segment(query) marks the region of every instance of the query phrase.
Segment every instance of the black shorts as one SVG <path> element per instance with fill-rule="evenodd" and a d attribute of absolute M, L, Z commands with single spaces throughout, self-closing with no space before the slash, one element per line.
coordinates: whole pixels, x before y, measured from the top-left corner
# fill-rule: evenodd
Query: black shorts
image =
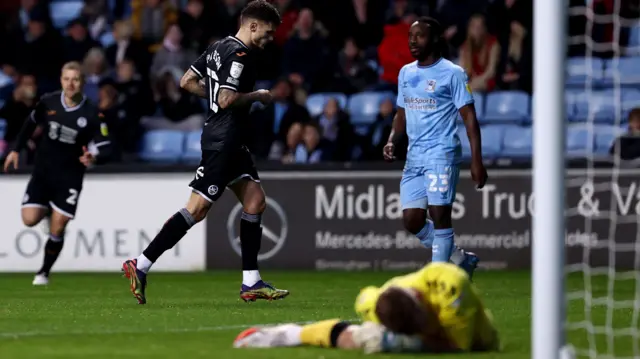
<path fill-rule="evenodd" d="M 34 173 L 31 177 L 26 189 L 22 204 L 22 207 L 33 207 L 50 208 L 70 218 L 74 218 L 80 194 L 82 190 L 83 175 L 73 176 L 73 175 L 62 177 L 53 177 L 49 175 Z"/>
<path fill-rule="evenodd" d="M 193 180 L 189 185 L 192 190 L 211 202 L 216 201 L 222 194 L 226 187 L 230 186 L 242 179 L 246 178 L 255 182 L 260 182 L 259 176 L 250 152 L 245 146 L 232 151 L 218 150 L 202 150 L 202 158 Z"/>

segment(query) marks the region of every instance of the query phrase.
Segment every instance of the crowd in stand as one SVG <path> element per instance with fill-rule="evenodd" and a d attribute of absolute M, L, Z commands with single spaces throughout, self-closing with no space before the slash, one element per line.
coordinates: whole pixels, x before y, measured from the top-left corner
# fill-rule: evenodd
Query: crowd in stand
<path fill-rule="evenodd" d="M 300 163 L 324 161 L 378 160 L 389 132 L 394 112 L 394 102 L 388 99 L 380 103 L 378 119 L 366 131 L 355 131 L 348 114 L 337 100 L 327 101 L 321 114 L 312 117 L 305 106 L 307 95 L 319 92 L 337 92 L 349 95 L 363 91 L 396 91 L 398 72 L 403 65 L 413 61 L 407 47 L 409 26 L 420 15 L 434 16 L 443 24 L 450 49 L 448 55 L 467 71 L 473 91 L 518 90 L 532 93 L 532 0 L 273 0 L 284 19 L 273 44 L 256 56 L 260 64 L 259 87 L 272 89 L 275 101 L 269 106 L 252 112 L 256 134 L 252 152 L 260 159 Z M 192 62 L 211 42 L 236 32 L 240 11 L 248 0 L 85 0 L 80 14 L 60 28 L 53 25 L 50 3 L 62 0 L 5 0 L 0 37 L 0 81 L 10 85 L 0 87 L 0 100 L 4 101 L 0 116 L 6 120 L 5 145 L 10 145 L 40 94 L 59 89 L 58 77 L 61 65 L 67 61 L 79 61 L 85 66 L 86 94 L 104 112 L 119 150 L 118 160 L 125 161 L 135 157 L 143 132 L 154 129 L 199 130 L 205 119 L 205 107 L 201 100 L 179 88 L 179 79 Z M 569 33 L 584 31 L 584 15 L 571 18 Z M 614 11 L 607 7 L 612 0 L 594 0 L 600 12 Z M 609 28 L 601 28 L 596 33 L 604 42 L 611 33 Z M 584 54 L 585 47 L 572 46 L 571 55 Z M 34 149 L 40 134 L 37 130 L 28 147 Z"/>

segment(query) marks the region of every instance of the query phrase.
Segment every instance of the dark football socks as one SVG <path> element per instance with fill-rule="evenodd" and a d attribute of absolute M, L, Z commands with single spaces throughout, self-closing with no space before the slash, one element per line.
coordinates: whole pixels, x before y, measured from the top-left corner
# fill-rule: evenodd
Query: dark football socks
<path fill-rule="evenodd" d="M 187 232 L 196 222 L 192 215 L 188 212 L 186 208 L 183 208 L 173 215 L 170 219 L 166 221 L 164 225 L 160 231 L 144 251 L 143 254 L 152 264 L 167 250 L 172 248 L 184 237 Z"/>
<path fill-rule="evenodd" d="M 38 274 L 43 274 L 48 277 L 50 271 L 52 267 L 56 261 L 63 247 L 64 242 L 63 237 L 53 236 L 55 235 L 51 235 L 45 245 L 44 251 L 44 255 L 43 264 L 41 268 L 38 272 Z"/>

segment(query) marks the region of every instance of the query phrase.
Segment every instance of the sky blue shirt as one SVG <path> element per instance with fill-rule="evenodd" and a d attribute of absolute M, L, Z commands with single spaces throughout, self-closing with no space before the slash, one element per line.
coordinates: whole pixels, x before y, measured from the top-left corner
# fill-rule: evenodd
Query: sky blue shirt
<path fill-rule="evenodd" d="M 406 165 L 410 167 L 420 167 L 432 164 L 459 164 L 461 157 L 461 147 L 460 140 L 457 134 L 457 125 L 458 111 L 461 107 L 475 103 L 468 83 L 468 77 L 463 69 L 448 60 L 442 58 L 430 66 L 419 66 L 417 61 L 404 66 L 399 73 L 397 105 L 405 109 L 406 119 L 406 131 L 409 140 Z"/>

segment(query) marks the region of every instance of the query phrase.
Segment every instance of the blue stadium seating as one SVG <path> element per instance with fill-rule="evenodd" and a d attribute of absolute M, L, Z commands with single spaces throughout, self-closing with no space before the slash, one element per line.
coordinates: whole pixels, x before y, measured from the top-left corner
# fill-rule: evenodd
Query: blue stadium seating
<path fill-rule="evenodd" d="M 485 111 L 483 119 L 483 123 L 509 123 L 516 124 L 526 122 L 530 117 L 530 98 L 527 93 L 520 91 L 499 91 L 490 93 L 486 96 Z"/>
<path fill-rule="evenodd" d="M 502 146 L 505 130 L 512 126 L 506 125 L 488 125 L 481 127 L 482 145 L 482 151 L 484 159 L 490 159 L 502 156 L 503 146 Z M 464 126 L 458 126 L 458 135 L 460 139 L 462 150 L 462 155 L 463 159 L 471 159 L 471 154 L 469 140 Z"/>
<path fill-rule="evenodd" d="M 504 135 L 507 128 L 512 126 L 496 125 L 490 125 L 481 127 L 482 145 L 482 150 L 483 158 L 494 158 L 498 157 L 502 155 L 503 143 Z M 465 135 L 466 138 L 466 132 Z"/>
<path fill-rule="evenodd" d="M 533 148 L 533 132 L 531 127 L 511 126 L 505 130 L 503 145 L 503 154 L 505 157 L 520 158 L 529 158 L 532 156 Z"/>
<path fill-rule="evenodd" d="M 640 56 L 640 22 L 637 22 L 632 28 L 631 26 L 629 37 L 629 42 L 628 46 L 633 48 L 633 49 L 629 51 L 631 55 L 632 54 L 636 56 Z"/>
<path fill-rule="evenodd" d="M 395 105 L 395 100 L 396 96 L 390 92 L 362 92 L 352 95 L 349 99 L 347 106 L 347 109 L 351 116 L 351 122 L 354 126 L 355 132 L 361 135 L 364 134 L 375 120 L 379 111 L 379 107 L 384 99 L 390 99 Z"/>
<path fill-rule="evenodd" d="M 321 114 L 326 103 L 330 98 L 336 98 L 340 106 L 343 111 L 347 106 L 347 98 L 345 94 L 339 93 L 318 93 L 310 95 L 307 99 L 306 107 L 309 112 L 311 116 L 317 116 Z"/>
<path fill-rule="evenodd" d="M 600 125 L 594 127 L 595 139 L 595 153 L 601 155 L 609 155 L 609 150 L 615 139 L 619 136 L 625 132 L 620 126 L 614 126 Z"/>
<path fill-rule="evenodd" d="M 602 83 L 604 67 L 604 63 L 602 59 L 594 57 L 590 58 L 577 57 L 575 58 L 571 58 L 567 60 L 566 71 L 566 85 L 570 87 L 577 87 L 584 88 L 587 83 L 589 83 L 594 87 L 599 87 Z"/>
<path fill-rule="evenodd" d="M 193 131 L 187 133 L 185 141 L 185 147 L 181 157 L 183 161 L 191 163 L 198 162 L 201 158 L 201 144 L 200 142 L 202 131 Z"/>
<path fill-rule="evenodd" d="M 84 2 L 81 0 L 68 0 L 64 1 L 58 1 L 50 3 L 49 7 L 53 26 L 59 29 L 63 28 L 72 20 L 76 18 L 80 15 L 81 11 L 84 6 Z"/>
<path fill-rule="evenodd" d="M 593 129 L 590 130 L 588 125 L 578 124 L 568 126 L 566 136 L 566 155 L 569 157 L 584 157 L 593 153 L 594 147 L 594 139 L 595 135 Z"/>
<path fill-rule="evenodd" d="M 142 150 L 140 154 L 140 158 L 147 161 L 167 163 L 174 163 L 178 161 L 183 152 L 185 136 L 183 132 L 168 130 L 153 130 L 145 133 L 142 139 Z"/>
<path fill-rule="evenodd" d="M 616 86 L 620 85 L 625 87 L 632 86 L 636 87 L 640 85 L 640 57 L 626 57 L 613 60 L 606 60 L 605 65 L 603 84 L 606 86 Z M 618 79 L 614 78 L 618 75 Z"/>
<path fill-rule="evenodd" d="M 0 119 L 0 140 L 3 139 L 6 131 L 6 127 L 7 123 L 5 119 L 1 118 Z"/>
<path fill-rule="evenodd" d="M 105 49 L 109 47 L 111 45 L 115 43 L 115 39 L 112 31 L 109 31 L 100 36 L 99 41 Z"/>
<path fill-rule="evenodd" d="M 640 90 L 628 89 L 623 92 L 622 97 L 622 110 L 623 114 L 621 122 L 625 122 L 628 120 L 628 116 L 629 112 L 635 108 L 640 108 Z"/>
<path fill-rule="evenodd" d="M 474 92 L 473 94 L 474 102 L 474 106 L 476 110 L 476 115 L 479 121 L 482 122 L 483 116 L 484 118 L 485 104 L 485 99 L 483 94 Z"/>
<path fill-rule="evenodd" d="M 616 111 L 621 109 L 615 105 L 621 101 L 621 95 L 616 96 L 616 94 L 612 89 L 600 91 L 583 92 L 575 96 L 575 115 L 570 119 L 574 122 L 613 123 L 617 116 Z"/>

